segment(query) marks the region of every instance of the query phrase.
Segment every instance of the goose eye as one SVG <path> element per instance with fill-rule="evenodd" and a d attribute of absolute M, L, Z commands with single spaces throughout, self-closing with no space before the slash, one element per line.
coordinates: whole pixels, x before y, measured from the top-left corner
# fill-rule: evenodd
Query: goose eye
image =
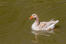
<path fill-rule="evenodd" d="M 36 19 L 35 17 L 34 19 Z"/>

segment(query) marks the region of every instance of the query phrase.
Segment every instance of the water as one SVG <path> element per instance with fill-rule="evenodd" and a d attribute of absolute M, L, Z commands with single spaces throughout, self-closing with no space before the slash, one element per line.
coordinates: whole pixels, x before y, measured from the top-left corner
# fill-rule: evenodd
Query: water
<path fill-rule="evenodd" d="M 38 36 L 38 43 L 35 43 L 38 44 L 66 44 L 66 0 L 49 0 L 51 1 L 47 0 L 0 0 L 0 44 L 35 44 L 34 42 L 31 41 L 34 39 L 34 36 L 31 32 L 31 23 L 32 25 L 33 21 L 29 20 L 29 16 L 32 16 L 30 15 L 34 13 L 38 14 L 39 18 L 40 16 L 40 21 L 49 21 L 51 19 L 57 19 L 61 21 L 57 24 L 55 32 L 55 34 L 50 36 L 51 37 L 42 36 Z"/>

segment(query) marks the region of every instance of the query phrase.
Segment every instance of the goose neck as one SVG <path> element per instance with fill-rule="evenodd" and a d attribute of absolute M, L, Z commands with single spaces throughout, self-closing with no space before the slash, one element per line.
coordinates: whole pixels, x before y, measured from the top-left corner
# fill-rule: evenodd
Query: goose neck
<path fill-rule="evenodd" d="M 38 26 L 39 24 L 39 18 L 37 16 L 35 22 Z"/>

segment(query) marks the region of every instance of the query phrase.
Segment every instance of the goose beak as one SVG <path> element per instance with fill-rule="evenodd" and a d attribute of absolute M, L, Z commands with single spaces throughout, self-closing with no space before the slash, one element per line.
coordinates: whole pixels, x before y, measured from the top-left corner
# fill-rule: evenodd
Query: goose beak
<path fill-rule="evenodd" d="M 33 18 L 33 16 L 30 16 L 30 20 L 34 19 Z"/>

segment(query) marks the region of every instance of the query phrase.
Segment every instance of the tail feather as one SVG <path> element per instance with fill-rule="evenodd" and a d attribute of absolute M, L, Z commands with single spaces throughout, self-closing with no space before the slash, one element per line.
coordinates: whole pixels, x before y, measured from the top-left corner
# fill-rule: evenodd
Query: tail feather
<path fill-rule="evenodd" d="M 55 24 L 59 22 L 59 20 L 57 20 L 56 19 Z"/>

